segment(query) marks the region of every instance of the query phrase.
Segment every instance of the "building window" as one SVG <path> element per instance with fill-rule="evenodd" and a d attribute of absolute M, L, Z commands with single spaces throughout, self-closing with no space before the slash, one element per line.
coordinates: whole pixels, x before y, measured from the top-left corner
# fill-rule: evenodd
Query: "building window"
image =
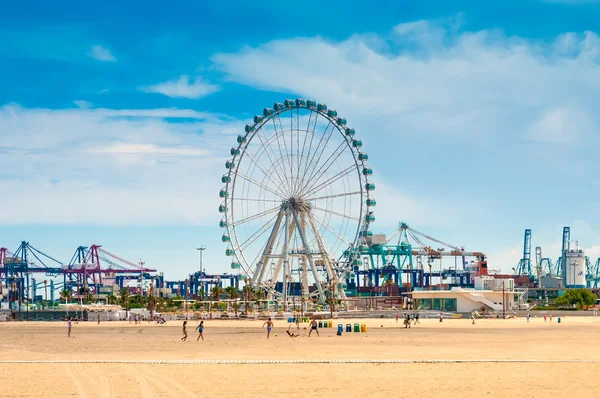
<path fill-rule="evenodd" d="M 443 300 L 443 310 L 446 311 L 457 311 L 457 299 L 455 298 L 447 298 Z"/>
<path fill-rule="evenodd" d="M 415 299 L 416 309 L 423 310 L 449 311 L 447 312 L 457 311 L 457 298 L 426 298 L 424 299 Z"/>

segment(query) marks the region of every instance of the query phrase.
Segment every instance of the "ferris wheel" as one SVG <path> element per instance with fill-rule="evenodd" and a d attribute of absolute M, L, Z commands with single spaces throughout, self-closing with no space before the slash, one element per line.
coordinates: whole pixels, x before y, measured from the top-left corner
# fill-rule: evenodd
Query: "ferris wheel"
<path fill-rule="evenodd" d="M 360 246 L 371 233 L 368 225 L 376 220 L 371 209 L 376 203 L 371 194 L 375 187 L 369 180 L 373 170 L 367 166 L 368 154 L 362 151 L 362 142 L 355 137 L 355 129 L 346 126 L 346 119 L 338 116 L 336 111 L 310 100 L 296 99 L 274 104 L 273 108 L 264 108 L 262 116 L 254 116 L 254 123 L 245 126 L 245 133 L 237 137 L 237 143 L 230 151 L 231 159 L 225 163 L 226 171 L 221 180 L 224 185 L 220 192 L 222 202 L 218 211 L 223 215 L 219 225 L 225 230 L 221 240 L 227 244 L 226 254 L 232 258 L 231 268 L 240 272 L 240 278 L 257 288 L 265 290 L 268 298 L 286 298 L 289 294 L 317 298 L 323 303 L 332 288 L 336 297 L 345 298 L 345 280 L 360 261 Z"/>

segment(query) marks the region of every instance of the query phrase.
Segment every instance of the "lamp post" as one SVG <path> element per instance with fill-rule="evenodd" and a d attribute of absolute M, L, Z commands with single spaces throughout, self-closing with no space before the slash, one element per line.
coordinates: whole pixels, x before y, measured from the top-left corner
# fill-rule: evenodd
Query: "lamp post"
<path fill-rule="evenodd" d="M 187 320 L 188 306 L 188 285 L 189 281 L 186 277 L 185 284 L 185 310 L 186 318 Z"/>
<path fill-rule="evenodd" d="M 202 253 L 206 248 L 205 246 L 201 245 L 201 246 L 197 248 L 197 250 L 199 253 L 199 270 L 200 274 L 199 276 L 201 282 L 202 280 L 203 275 L 202 262 Z M 205 293 L 203 289 L 202 300 L 204 300 L 204 297 Z"/>
<path fill-rule="evenodd" d="M 516 305 L 516 316 L 518 319 L 519 314 L 518 310 L 519 310 L 519 300 Z M 513 275 L 516 275 L 516 270 L 515 268 L 511 268 L 513 272 Z M 502 297 L 503 303 L 505 298 L 503 293 L 503 298 Z M 504 280 L 503 282 L 503 291 L 504 293 Z"/>
<path fill-rule="evenodd" d="M 440 290 L 442 290 L 442 258 L 441 254 L 439 255 L 440 265 Z M 444 248 L 439 248 L 437 249 L 439 253 L 443 252 L 446 249 Z"/>

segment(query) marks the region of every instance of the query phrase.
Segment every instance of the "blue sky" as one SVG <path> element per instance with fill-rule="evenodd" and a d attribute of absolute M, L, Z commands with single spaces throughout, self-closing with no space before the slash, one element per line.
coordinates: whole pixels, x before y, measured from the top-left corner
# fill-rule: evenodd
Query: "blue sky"
<path fill-rule="evenodd" d="M 375 172 L 377 206 L 375 232 L 392 233 L 400 220 L 443 240 L 488 253 L 491 268 L 511 269 L 520 257 L 523 229 L 533 228 L 533 244 L 542 246 L 545 254 L 556 259 L 563 224 L 572 226 L 572 235 L 594 260 L 600 255 L 598 158 L 593 153 L 599 142 L 600 3 L 591 0 L 550 1 L 524 0 L 496 2 L 456 1 L 394 1 L 352 6 L 343 1 L 290 3 L 206 2 L 196 1 L 128 3 L 106 1 L 93 5 L 75 2 L 26 1 L 0 6 L 0 186 L 0 244 L 14 250 L 22 239 L 66 262 L 77 246 L 95 243 L 134 262 L 141 258 L 171 278 L 182 278 L 197 267 L 196 245 L 206 244 L 205 265 L 212 272 L 229 272 L 218 225 L 219 181 L 229 149 L 247 121 L 262 109 L 286 98 L 312 98 L 335 107 L 357 130 Z"/>

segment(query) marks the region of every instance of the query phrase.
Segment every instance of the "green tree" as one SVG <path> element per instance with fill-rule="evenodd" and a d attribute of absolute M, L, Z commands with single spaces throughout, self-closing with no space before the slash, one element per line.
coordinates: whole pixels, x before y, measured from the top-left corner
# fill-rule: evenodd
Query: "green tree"
<path fill-rule="evenodd" d="M 218 285 L 215 285 L 211 290 L 211 298 L 215 299 L 217 302 L 217 308 L 219 308 L 221 299 L 224 293 L 224 289 Z"/>
<path fill-rule="evenodd" d="M 72 300 L 72 293 L 70 290 L 66 289 L 65 289 L 60 292 L 60 296 L 61 300 L 68 302 Z"/>
<path fill-rule="evenodd" d="M 128 317 L 129 305 L 129 289 L 125 287 L 121 289 L 119 293 L 120 297 L 120 305 L 125 307 L 126 313 L 126 318 Z"/>
<path fill-rule="evenodd" d="M 147 309 L 153 313 L 154 313 L 156 306 L 156 297 L 154 296 L 148 296 L 146 301 L 147 303 Z"/>
<path fill-rule="evenodd" d="M 575 305 L 579 309 L 584 308 L 582 307 L 592 305 L 597 301 L 597 296 L 593 294 L 590 290 L 584 289 L 570 289 L 565 292 L 563 296 L 556 298 L 556 306 L 571 306 Z"/>
<path fill-rule="evenodd" d="M 225 288 L 225 293 L 228 299 L 233 300 L 234 300 L 234 305 L 235 315 L 237 318 L 238 311 L 237 304 L 237 300 L 240 296 L 239 292 L 237 288 L 233 286 L 228 286 L 230 287 Z"/>
<path fill-rule="evenodd" d="M 260 289 L 256 289 L 253 296 L 256 304 L 260 311 L 260 308 L 261 300 L 264 300 L 266 296 L 264 290 Z"/>
<path fill-rule="evenodd" d="M 243 292 L 245 304 L 245 313 L 248 314 L 249 310 L 249 305 L 254 296 L 254 288 L 250 284 L 246 284 L 243 289 Z"/>

